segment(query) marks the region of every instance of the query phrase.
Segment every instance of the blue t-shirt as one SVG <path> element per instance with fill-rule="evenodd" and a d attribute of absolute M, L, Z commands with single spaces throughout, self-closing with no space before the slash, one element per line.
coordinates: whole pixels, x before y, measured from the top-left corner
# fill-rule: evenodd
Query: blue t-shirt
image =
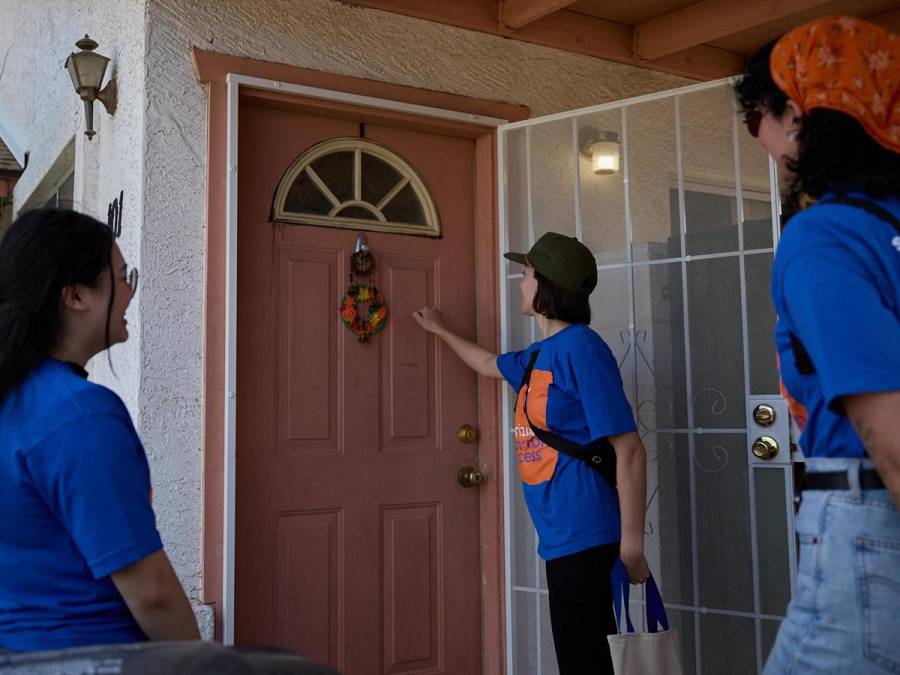
<path fill-rule="evenodd" d="M 497 359 L 498 369 L 517 392 L 515 431 L 517 459 L 526 503 L 539 537 L 538 555 L 548 560 L 579 552 L 592 547 L 619 541 L 621 537 L 620 518 L 617 492 L 594 470 L 584 462 L 549 447 L 535 437 L 523 413 L 525 387 L 521 385 L 532 351 L 540 349 L 532 374 L 528 400 L 528 416 L 535 425 L 582 446 L 600 438 L 636 431 L 633 414 L 626 398 L 616 360 L 604 340 L 586 325 L 573 325 L 521 351 L 502 354 Z"/>
<path fill-rule="evenodd" d="M 826 194 L 819 203 L 794 216 L 785 229 L 775 256 L 772 283 L 773 302 L 777 312 L 776 338 L 782 381 L 801 432 L 800 444 L 807 457 L 864 457 L 865 450 L 849 419 L 843 414 L 838 400 L 846 395 L 900 390 L 900 235 L 891 224 L 860 208 L 827 202 L 836 195 Z M 812 374 L 800 374 L 791 345 L 791 333 L 802 343 L 816 370 Z M 900 218 L 900 199 L 889 198 L 875 202 L 863 194 L 851 193 L 850 197 L 869 199 Z"/>
<path fill-rule="evenodd" d="M 20 651 L 52 649 L 92 644 L 132 642 L 146 640 L 109 575 L 163 548 L 151 506 L 149 464 L 125 406 L 114 393 L 83 378 L 68 364 L 48 358 L 32 371 L 22 385 L 0 405 L 0 647 Z"/>

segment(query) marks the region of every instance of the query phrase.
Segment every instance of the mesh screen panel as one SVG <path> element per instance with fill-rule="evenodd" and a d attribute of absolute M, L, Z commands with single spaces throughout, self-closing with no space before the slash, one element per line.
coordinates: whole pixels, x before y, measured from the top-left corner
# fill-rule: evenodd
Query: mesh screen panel
<path fill-rule="evenodd" d="M 695 471 L 698 526 L 698 541 L 700 589 L 700 604 L 709 608 L 750 612 L 754 611 L 749 492 L 746 439 L 743 434 L 703 434 L 695 437 Z"/>
<path fill-rule="evenodd" d="M 700 617 L 702 671 L 705 673 L 720 675 L 755 675 L 758 671 L 755 648 L 755 628 L 753 619 L 731 616 L 711 615 L 707 614 Z"/>
<path fill-rule="evenodd" d="M 745 256 L 745 268 L 747 304 L 747 314 L 749 318 L 748 337 L 750 372 L 750 394 L 777 394 L 779 390 L 774 338 L 774 329 L 776 318 L 770 295 L 770 284 L 773 255 L 768 253 Z"/>
<path fill-rule="evenodd" d="M 579 156 L 580 216 L 583 242 L 593 251 L 600 265 L 626 261 L 627 257 L 624 170 L 624 163 L 619 159 L 623 169 L 614 175 L 594 175 L 589 158 Z M 578 117 L 575 122 L 580 141 L 586 143 L 591 137 L 592 131 L 617 133 L 623 140 L 622 121 L 623 110 L 615 110 Z"/>
<path fill-rule="evenodd" d="M 634 268 L 635 344 L 634 358 L 637 381 L 637 402 L 636 413 L 639 429 L 682 429 L 687 427 L 687 413 L 682 278 L 680 262 Z"/>
<path fill-rule="evenodd" d="M 690 321 L 690 335 L 692 399 L 695 426 L 705 429 L 718 428 L 742 428 L 746 423 L 739 258 L 735 257 L 696 260 L 687 263 L 688 302 Z"/>
<path fill-rule="evenodd" d="M 785 475 L 782 469 L 758 468 L 754 470 L 756 497 L 757 543 L 761 586 L 760 599 L 762 613 L 783 616 L 786 612 L 790 598 L 790 539 L 787 520 Z"/>

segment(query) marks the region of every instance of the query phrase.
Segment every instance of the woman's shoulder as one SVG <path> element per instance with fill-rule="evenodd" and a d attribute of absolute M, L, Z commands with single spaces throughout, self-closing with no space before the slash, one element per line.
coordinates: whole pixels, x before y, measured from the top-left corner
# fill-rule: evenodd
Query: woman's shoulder
<path fill-rule="evenodd" d="M 880 224 L 891 227 L 890 222 L 865 207 L 866 203 L 876 210 L 884 212 L 900 220 L 900 198 L 893 196 L 876 198 L 860 193 L 851 192 L 846 195 L 827 194 L 818 202 L 792 216 L 783 233 L 781 243 L 799 237 L 829 240 L 845 231 L 853 233 L 858 232 L 860 224 Z M 845 198 L 853 202 L 844 201 Z"/>
<path fill-rule="evenodd" d="M 18 409 L 17 416 L 23 428 L 29 429 L 33 438 L 46 437 L 66 427 L 81 426 L 89 430 L 95 426 L 92 421 L 99 417 L 114 417 L 131 426 L 130 416 L 122 400 L 116 393 L 104 386 L 90 381 L 75 373 L 68 364 L 48 359 L 39 365 L 23 384 L 16 401 Z"/>
<path fill-rule="evenodd" d="M 611 350 L 603 338 L 587 324 L 575 324 L 567 329 L 564 334 L 565 339 L 560 341 L 560 350 L 564 351 L 570 362 L 576 362 L 584 358 L 594 356 L 607 357 L 611 355 Z"/>
<path fill-rule="evenodd" d="M 822 249 L 868 251 L 876 242 L 872 235 L 878 231 L 892 239 L 897 233 L 893 225 L 886 219 L 858 205 L 841 202 L 841 196 L 828 194 L 820 201 L 792 216 L 779 241 L 776 257 L 776 268 L 782 268 L 797 256 L 805 253 L 816 257 Z M 893 197 L 877 199 L 862 194 L 850 193 L 849 197 L 871 204 L 900 220 L 900 199 Z"/>
<path fill-rule="evenodd" d="M 808 243 L 812 240 L 822 240 L 829 241 L 833 239 L 834 233 L 832 227 L 839 224 L 839 213 L 835 212 L 835 205 L 824 203 L 815 203 L 791 216 L 783 230 L 779 239 L 779 249 L 803 240 Z"/>

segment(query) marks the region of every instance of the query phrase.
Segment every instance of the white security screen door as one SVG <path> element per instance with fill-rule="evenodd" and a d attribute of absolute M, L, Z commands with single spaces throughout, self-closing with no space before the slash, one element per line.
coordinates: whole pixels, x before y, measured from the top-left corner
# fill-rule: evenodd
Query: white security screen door
<path fill-rule="evenodd" d="M 648 455 L 647 557 L 680 636 L 685 673 L 756 673 L 762 668 L 790 598 L 794 580 L 793 487 L 786 411 L 779 396 L 773 337 L 774 312 L 769 299 L 770 276 L 779 218 L 774 170 L 768 158 L 739 122 L 729 81 L 721 81 L 506 125 L 499 130 L 501 250 L 524 251 L 549 229 L 578 236 L 597 256 L 599 283 L 592 297 L 593 326 L 613 349 Z M 509 673 L 553 675 L 556 671 L 543 562 L 536 556 L 536 538 L 524 504 L 513 452 L 512 390 L 506 387 L 505 414 L 508 652 Z M 503 350 L 522 349 L 538 337 L 536 323 L 519 315 L 521 268 L 501 258 Z M 580 152 L 593 138 L 613 138 L 618 135 L 619 170 L 612 174 L 594 174 L 591 159 Z M 632 610 L 641 613 L 640 591 Z"/>

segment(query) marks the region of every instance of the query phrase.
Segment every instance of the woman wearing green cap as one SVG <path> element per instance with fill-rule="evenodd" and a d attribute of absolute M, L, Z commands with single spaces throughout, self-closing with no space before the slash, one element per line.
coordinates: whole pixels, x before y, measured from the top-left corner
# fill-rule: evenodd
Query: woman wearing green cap
<path fill-rule="evenodd" d="M 576 239 L 550 231 L 541 237 L 527 254 L 507 253 L 506 258 L 526 266 L 520 288 L 522 295 L 521 313 L 535 317 L 543 338 L 523 350 L 498 355 L 444 328 L 439 311 L 427 306 L 413 315 L 424 329 L 441 338 L 467 365 L 482 375 L 507 380 L 517 392 L 515 432 L 518 465 L 526 503 L 539 537 L 538 553 L 546 562 L 552 630 L 560 675 L 613 673 L 607 640 L 597 637 L 618 632 L 612 608 L 611 570 L 620 556 L 632 583 L 643 583 L 650 574 L 644 555 L 643 527 L 646 486 L 645 452 L 623 389 L 616 359 L 602 338 L 589 327 L 591 315 L 589 297 L 597 283 L 596 261 L 589 249 Z"/>

